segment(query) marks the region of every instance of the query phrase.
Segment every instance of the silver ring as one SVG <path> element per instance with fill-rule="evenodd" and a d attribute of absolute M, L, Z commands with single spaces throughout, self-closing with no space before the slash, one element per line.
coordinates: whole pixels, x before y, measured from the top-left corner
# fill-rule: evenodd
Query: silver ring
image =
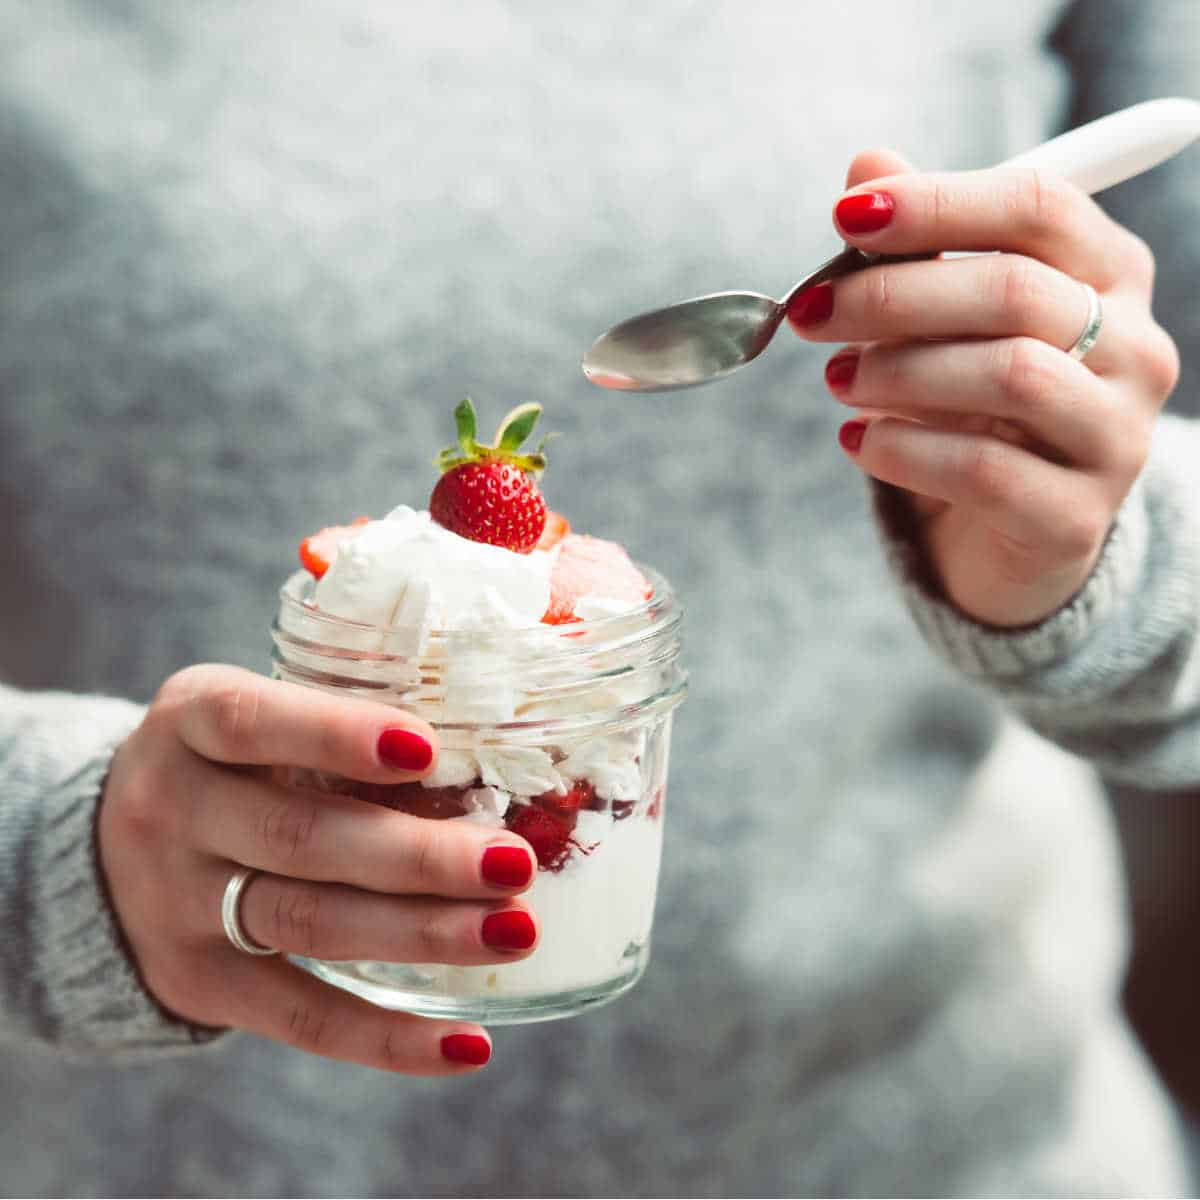
<path fill-rule="evenodd" d="M 1099 336 L 1103 321 L 1102 305 L 1098 294 L 1090 284 L 1080 282 L 1087 296 L 1089 308 L 1086 323 L 1075 343 L 1066 352 L 1068 356 L 1076 360 L 1082 360 L 1095 344 Z"/>
<path fill-rule="evenodd" d="M 255 875 L 259 874 L 258 870 L 243 867 L 236 871 L 229 880 L 224 891 L 221 909 L 221 918 L 224 931 L 229 941 L 239 950 L 247 954 L 258 956 L 274 955 L 280 953 L 277 949 L 261 946 L 250 940 L 243 931 L 240 920 L 240 904 L 242 893 L 246 885 Z"/>

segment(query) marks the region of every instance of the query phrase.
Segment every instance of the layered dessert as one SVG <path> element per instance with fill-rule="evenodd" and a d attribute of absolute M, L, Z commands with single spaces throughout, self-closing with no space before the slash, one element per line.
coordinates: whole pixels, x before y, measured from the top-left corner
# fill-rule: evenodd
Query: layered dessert
<path fill-rule="evenodd" d="M 491 444 L 477 441 L 474 411 L 467 401 L 456 410 L 458 442 L 438 458 L 442 471 L 425 512 L 401 505 L 385 517 L 324 529 L 301 544 L 303 568 L 284 587 L 276 630 L 276 674 L 312 686 L 355 692 L 402 706 L 437 726 L 442 747 L 434 772 L 418 783 L 380 786 L 309 774 L 295 782 L 346 792 L 426 819 L 471 821 L 506 829 L 528 841 L 539 863 L 534 884 L 523 896 L 538 915 L 542 932 L 537 950 L 523 961 L 478 967 L 385 963 L 308 964 L 325 977 L 384 1004 L 432 1013 L 454 1013 L 494 1021 L 566 1015 L 630 987 L 646 963 L 660 856 L 671 711 L 683 696 L 684 678 L 677 661 L 679 612 L 664 580 L 635 564 L 617 543 L 574 532 L 566 518 L 547 508 L 536 481 L 545 465 L 544 452 L 522 452 L 541 410 L 529 404 L 508 414 Z"/>

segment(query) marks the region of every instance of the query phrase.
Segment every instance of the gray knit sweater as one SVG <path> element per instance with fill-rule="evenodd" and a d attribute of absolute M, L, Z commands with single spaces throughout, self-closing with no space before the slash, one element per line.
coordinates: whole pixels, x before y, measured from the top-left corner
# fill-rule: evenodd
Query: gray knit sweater
<path fill-rule="evenodd" d="M 835 244 L 827 212 L 854 150 L 887 142 L 928 166 L 984 166 L 1044 137 L 1074 101 L 1078 117 L 1158 94 L 1200 92 L 1200 5 L 1163 2 L 956 4 L 934 2 L 515 5 L 473 0 L 420 15 L 417 5 L 9 1 L 0 6 L 0 505 L 0 1192 L 73 1195 L 1164 1194 L 1185 1189 L 1168 1105 L 1120 1019 L 1117 997 L 1126 948 L 1120 864 L 1094 772 L 1160 789 L 1200 785 L 1200 430 L 1171 417 L 1085 591 L 1041 627 L 1009 635 L 974 627 L 921 588 L 908 546 L 835 446 L 839 413 L 818 382 L 825 352 L 786 339 L 744 374 L 710 390 L 641 400 L 596 393 L 578 375 L 579 352 L 618 316 L 676 297 L 734 286 L 781 290 Z M 166 674 L 204 658 L 264 668 L 274 597 L 300 535 L 332 520 L 423 500 L 452 405 L 466 392 L 494 416 L 519 400 L 541 400 L 564 437 L 546 488 L 577 527 L 617 539 L 672 578 L 687 604 L 692 697 L 678 719 L 654 961 L 642 985 L 616 1005 L 579 1020 L 496 1032 L 493 1064 L 465 1081 L 415 1081 L 323 1061 L 244 1035 L 209 1036 L 167 1018 L 139 986 L 97 877 L 92 829 L 106 763 Z M 1165 299 L 1191 297 L 1200 251 L 1199 152 L 1108 201 L 1162 253 Z M 1194 306 L 1162 310 L 1190 362 L 1180 402 L 1199 393 L 1200 331 Z"/>

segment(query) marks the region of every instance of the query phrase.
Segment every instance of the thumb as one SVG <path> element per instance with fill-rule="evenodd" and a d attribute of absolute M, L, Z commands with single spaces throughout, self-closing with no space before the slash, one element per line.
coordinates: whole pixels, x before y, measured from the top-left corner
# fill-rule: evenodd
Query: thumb
<path fill-rule="evenodd" d="M 851 162 L 846 177 L 846 189 L 852 188 L 871 180 L 887 176 L 914 172 L 918 169 L 896 152 L 882 148 L 860 152 Z"/>

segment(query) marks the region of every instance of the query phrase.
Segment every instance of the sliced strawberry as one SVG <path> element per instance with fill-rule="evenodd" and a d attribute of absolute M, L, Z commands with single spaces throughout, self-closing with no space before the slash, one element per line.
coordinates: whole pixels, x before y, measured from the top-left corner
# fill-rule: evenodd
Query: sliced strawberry
<path fill-rule="evenodd" d="M 535 798 L 535 802 L 548 811 L 563 820 L 572 831 L 575 826 L 578 812 L 582 809 L 590 809 L 593 805 L 595 794 L 593 786 L 586 780 L 581 779 L 572 784 L 564 795 L 553 791 L 545 793 Z"/>
<path fill-rule="evenodd" d="M 628 603 L 630 608 L 636 607 L 652 595 L 650 585 L 633 564 L 624 548 L 617 543 L 585 535 L 567 533 L 561 542 L 558 557 L 550 578 L 551 593 L 549 605 L 542 619 L 545 624 L 562 624 L 579 619 L 575 615 L 575 606 L 582 597 L 593 593 Z"/>
<path fill-rule="evenodd" d="M 543 808 L 537 804 L 511 804 L 506 812 L 505 823 L 510 831 L 525 839 L 534 851 L 540 870 L 560 871 L 570 857 L 573 842 L 571 836 L 574 819 L 573 813 L 570 824 L 562 817 Z"/>
<path fill-rule="evenodd" d="M 657 820 L 661 816 L 662 808 L 665 798 L 665 788 L 660 786 L 655 792 L 650 805 L 647 810 L 647 818 L 651 820 Z"/>
<path fill-rule="evenodd" d="M 303 566 L 316 578 L 320 579 L 326 572 L 331 564 L 339 546 L 347 537 L 351 536 L 361 527 L 370 522 L 371 518 L 363 516 L 355 519 L 350 525 L 329 526 L 307 537 L 299 545 L 299 556 Z"/>
<path fill-rule="evenodd" d="M 544 530 L 537 544 L 536 549 L 546 551 L 551 549 L 570 533 L 570 526 L 568 520 L 561 514 L 548 509 L 546 513 L 546 521 Z"/>

